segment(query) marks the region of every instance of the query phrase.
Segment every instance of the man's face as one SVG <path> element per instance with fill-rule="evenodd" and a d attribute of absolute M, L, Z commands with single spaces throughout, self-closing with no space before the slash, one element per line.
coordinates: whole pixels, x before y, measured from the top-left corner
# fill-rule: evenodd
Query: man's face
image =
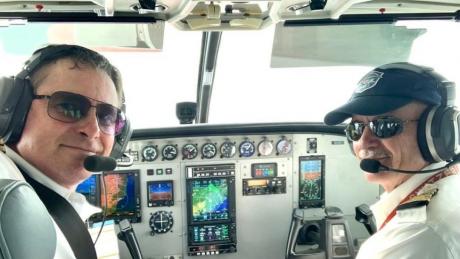
<path fill-rule="evenodd" d="M 399 134 L 389 138 L 382 139 L 375 136 L 371 131 L 367 125 L 365 128 L 363 134 L 359 140 L 353 142 L 353 149 L 356 155 L 360 160 L 365 159 L 373 159 L 378 160 L 381 164 L 391 168 L 407 170 L 420 170 L 428 164 L 423 158 L 420 152 L 417 141 L 417 127 L 419 122 L 414 120 L 418 120 L 421 114 L 427 106 L 417 102 L 413 102 L 391 112 L 380 115 L 396 117 L 403 121 L 408 121 L 403 124 L 403 131 Z M 364 173 L 368 181 L 380 184 L 387 192 L 391 191 L 403 182 L 407 180 L 412 175 L 392 172 L 381 172 L 377 173 Z M 364 116 L 356 115 L 352 117 L 352 121 L 357 121 L 367 123 L 380 116 Z"/>
<path fill-rule="evenodd" d="M 78 183 L 89 177 L 90 173 L 83 168 L 84 159 L 88 156 L 96 154 L 106 156 L 110 154 L 114 141 L 114 136 L 102 133 L 98 125 L 95 108 L 91 108 L 86 116 L 77 122 L 67 123 L 53 119 L 48 115 L 47 110 L 49 100 L 43 99 L 36 99 L 32 103 L 20 141 L 14 146 L 21 156 L 59 184 L 69 189 L 74 189 Z M 75 93 L 118 107 L 117 95 L 113 81 L 104 71 L 85 66 L 76 67 L 74 61 L 67 59 L 62 59 L 39 72 L 42 77 L 36 91 L 36 95 L 50 95 L 57 91 L 63 91 Z M 97 104 L 92 101 L 92 105 Z"/>

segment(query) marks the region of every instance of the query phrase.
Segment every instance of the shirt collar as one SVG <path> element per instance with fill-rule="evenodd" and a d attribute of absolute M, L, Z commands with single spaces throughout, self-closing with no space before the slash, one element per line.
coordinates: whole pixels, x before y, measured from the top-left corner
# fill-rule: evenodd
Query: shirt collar
<path fill-rule="evenodd" d="M 429 173 L 421 173 L 412 175 L 411 177 L 390 192 L 385 192 L 380 196 L 380 200 L 371 206 L 376 222 L 377 226 L 380 226 L 386 218 L 399 204 L 402 200 L 421 184 L 430 177 L 444 169 L 439 169 L 441 170 L 435 172 Z M 446 165 L 446 162 L 438 162 L 440 163 L 431 164 L 421 170 L 429 170 L 442 167 Z"/>
<path fill-rule="evenodd" d="M 95 213 L 101 212 L 101 209 L 88 203 L 84 195 L 68 189 L 60 185 L 50 178 L 41 172 L 36 168 L 25 160 L 18 154 L 13 150 L 6 146 L 6 152 L 7 156 L 11 158 L 15 162 L 17 166 L 23 169 L 23 172 L 28 174 L 32 178 L 60 195 L 70 202 L 82 219 L 82 220 L 86 220 L 90 216 Z"/>
<path fill-rule="evenodd" d="M 8 147 L 6 147 L 6 154 L 21 168 L 25 170 L 23 171 L 32 178 L 42 184 L 51 189 L 63 197 L 69 200 L 69 197 L 73 191 L 70 190 L 60 185 L 50 178 L 41 172 L 35 167 L 28 162 L 18 154 L 14 151 Z"/>

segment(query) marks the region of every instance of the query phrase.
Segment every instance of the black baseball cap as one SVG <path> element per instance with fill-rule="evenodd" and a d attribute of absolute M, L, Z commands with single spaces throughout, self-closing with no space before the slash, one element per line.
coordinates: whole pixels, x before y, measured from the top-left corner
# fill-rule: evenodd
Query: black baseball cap
<path fill-rule="evenodd" d="M 399 108 L 415 100 L 420 101 L 430 106 L 434 106 L 444 104 L 452 98 L 455 98 L 454 89 L 454 83 L 448 81 L 442 76 L 437 73 L 431 68 L 403 62 L 398 63 L 392 63 L 380 66 L 367 73 L 358 83 L 356 88 L 348 102 L 340 107 L 326 114 L 324 121 L 327 125 L 335 125 L 341 123 L 353 115 L 359 115 L 372 116 L 386 113 Z"/>

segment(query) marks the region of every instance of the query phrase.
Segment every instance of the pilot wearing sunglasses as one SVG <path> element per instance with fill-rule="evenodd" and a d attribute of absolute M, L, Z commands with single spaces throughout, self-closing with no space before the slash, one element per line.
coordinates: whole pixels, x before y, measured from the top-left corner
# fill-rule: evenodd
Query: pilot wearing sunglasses
<path fill-rule="evenodd" d="M 376 222 L 377 231 L 362 244 L 356 258 L 460 258 L 460 226 L 457 222 L 460 218 L 460 186 L 459 167 L 453 163 L 448 164 L 430 153 L 434 147 L 430 143 L 432 134 L 451 134 L 443 131 L 448 127 L 438 126 L 442 121 L 436 119 L 432 121 L 434 115 L 446 110 L 458 115 L 454 107 L 448 107 L 455 97 L 453 82 L 449 84 L 440 75 L 428 68 L 407 63 L 393 63 L 378 67 L 366 74 L 359 82 L 353 94 L 346 104 L 328 113 L 324 120 L 327 125 L 335 125 L 350 119 L 344 130 L 352 146 L 353 152 L 361 164 L 366 180 L 380 185 L 384 190 L 378 202 L 371 206 Z M 447 146 L 451 145 L 458 136 L 458 126 L 451 138 L 445 136 Z M 434 128 L 440 128 L 438 133 L 429 132 Z M 424 143 L 427 137 L 429 144 Z M 452 120 L 446 122 L 452 124 Z"/>
<path fill-rule="evenodd" d="M 27 64 L 32 68 L 23 70 L 16 78 L 23 76 L 25 82 L 31 86 L 33 92 L 30 105 L 22 132 L 17 141 L 9 142 L 6 154 L 23 170 L 23 174 L 29 183 L 38 182 L 67 200 L 78 214 L 74 214 L 84 220 L 101 210 L 89 204 L 83 195 L 75 192 L 77 185 L 89 177 L 91 173 L 84 168 L 85 157 L 96 155 L 101 156 L 109 156 L 115 141 L 115 136 L 121 132 L 125 123 L 124 115 L 120 108 L 123 104 L 123 93 L 119 71 L 103 56 L 91 50 L 76 45 L 51 45 L 35 52 Z M 75 250 L 64 231 L 57 231 L 57 244 L 55 258 L 73 258 L 77 256 Z M 87 235 L 93 256 L 83 256 L 87 258 L 96 257 L 91 238 Z M 39 193 L 38 188 L 34 185 L 35 190 Z"/>

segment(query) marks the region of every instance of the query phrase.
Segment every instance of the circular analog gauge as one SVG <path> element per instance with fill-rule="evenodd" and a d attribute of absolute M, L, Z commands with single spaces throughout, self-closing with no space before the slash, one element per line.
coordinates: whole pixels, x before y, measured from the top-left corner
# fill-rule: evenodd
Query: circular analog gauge
<path fill-rule="evenodd" d="M 147 145 L 149 146 L 145 146 L 142 150 L 142 155 L 143 161 L 149 161 L 147 162 L 153 161 L 157 158 L 158 154 L 156 146 L 152 145 Z"/>
<path fill-rule="evenodd" d="M 274 148 L 272 142 L 267 139 L 265 139 L 259 143 L 258 146 L 258 151 L 261 156 L 267 156 L 271 154 Z"/>
<path fill-rule="evenodd" d="M 250 157 L 254 154 L 255 150 L 255 146 L 254 146 L 253 142 L 249 141 L 250 140 L 246 140 L 240 144 L 239 148 L 240 156 L 243 157 Z"/>
<path fill-rule="evenodd" d="M 276 146 L 277 152 L 278 154 L 283 155 L 289 154 L 292 150 L 292 145 L 291 141 L 288 140 L 284 138 L 279 141 L 278 142 Z"/>
<path fill-rule="evenodd" d="M 226 158 L 230 158 L 234 156 L 236 152 L 236 147 L 234 142 L 227 141 L 223 143 L 220 148 L 220 151 L 222 155 L 222 157 Z"/>
<path fill-rule="evenodd" d="M 171 213 L 164 211 L 158 211 L 154 213 L 153 213 L 149 221 L 149 225 L 153 232 L 156 233 L 160 234 L 168 232 L 172 228 L 174 221 Z"/>
<path fill-rule="evenodd" d="M 217 153 L 217 148 L 215 144 L 211 143 L 207 143 L 203 145 L 201 150 L 202 152 L 202 157 L 208 159 L 214 158 Z"/>
<path fill-rule="evenodd" d="M 197 146 L 194 144 L 187 144 L 183 146 L 182 151 L 183 159 L 194 159 L 198 154 Z"/>
<path fill-rule="evenodd" d="M 167 161 L 174 160 L 177 156 L 178 152 L 177 147 L 177 145 L 167 144 L 169 145 L 164 146 L 162 150 L 163 161 L 164 160 L 169 160 Z"/>

